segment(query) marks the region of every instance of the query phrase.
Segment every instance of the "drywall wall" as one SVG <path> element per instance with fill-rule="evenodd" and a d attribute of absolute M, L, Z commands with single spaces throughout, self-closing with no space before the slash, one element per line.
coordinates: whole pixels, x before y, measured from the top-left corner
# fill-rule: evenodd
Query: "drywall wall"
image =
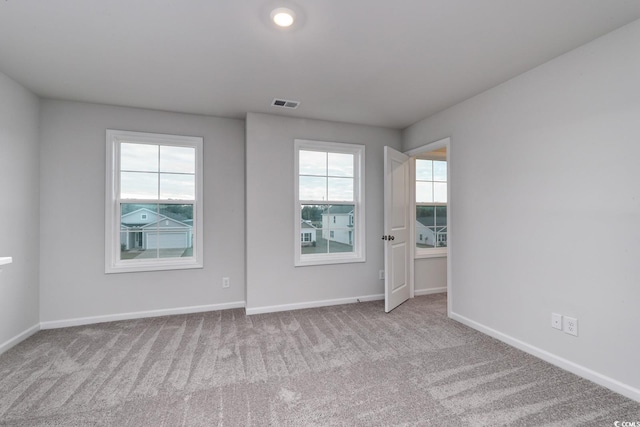
<path fill-rule="evenodd" d="M 383 282 L 378 279 L 378 271 L 383 268 L 383 243 L 380 238 L 383 228 L 383 147 L 387 145 L 399 149 L 400 145 L 400 131 L 382 128 L 314 120 L 295 119 L 272 115 L 250 113 L 247 117 L 246 152 L 246 164 L 247 312 L 299 307 L 309 303 L 323 302 L 383 294 Z M 366 263 L 294 267 L 294 142 L 296 138 L 322 141 L 366 144 L 365 174 L 366 228 Z"/>
<path fill-rule="evenodd" d="M 599 375 L 640 400 L 640 370 L 637 363 L 640 352 L 638 302 L 640 298 L 640 185 L 640 79 L 640 21 L 636 21 L 486 92 L 409 127 L 403 133 L 403 146 L 405 150 L 445 137 L 451 136 L 451 244 L 453 313 L 479 325 L 556 356 Z M 579 319 L 579 334 L 577 338 L 551 328 L 550 318 L 552 311 Z"/>
<path fill-rule="evenodd" d="M 422 295 L 440 292 L 446 292 L 447 284 L 447 257 L 436 257 L 434 258 L 419 258 L 415 259 L 414 270 L 414 289 L 415 295 Z"/>
<path fill-rule="evenodd" d="M 50 100 L 43 100 L 41 112 L 41 213 L 41 319 L 48 327 L 64 325 L 65 320 L 132 313 L 205 306 L 213 308 L 226 303 L 244 302 L 244 121 L 156 111 Z M 155 272 L 104 274 L 105 129 L 114 129 L 204 137 L 204 269 Z M 222 276 L 231 278 L 230 289 L 221 289 Z"/>
<path fill-rule="evenodd" d="M 39 319 L 38 265 L 39 261 L 39 173 L 38 124 L 39 102 L 36 96 L 0 72 L 0 257 L 13 257 L 13 263 L 1 266 L 0 279 L 0 352 L 36 331 Z"/>

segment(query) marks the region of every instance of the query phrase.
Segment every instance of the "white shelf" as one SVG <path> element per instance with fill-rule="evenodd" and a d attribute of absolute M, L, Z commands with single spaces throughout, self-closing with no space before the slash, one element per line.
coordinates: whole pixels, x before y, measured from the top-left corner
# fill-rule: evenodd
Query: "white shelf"
<path fill-rule="evenodd" d="M 0 265 L 3 265 L 12 263 L 12 257 L 0 257 Z"/>

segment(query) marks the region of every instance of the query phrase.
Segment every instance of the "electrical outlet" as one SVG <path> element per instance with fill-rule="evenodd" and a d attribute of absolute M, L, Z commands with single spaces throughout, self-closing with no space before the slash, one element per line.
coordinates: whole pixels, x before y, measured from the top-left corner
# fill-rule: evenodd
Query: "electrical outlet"
<path fill-rule="evenodd" d="M 385 279 L 385 275 L 384 270 L 379 270 L 379 280 L 383 280 Z"/>
<path fill-rule="evenodd" d="M 225 288 L 229 288 L 230 286 L 230 279 L 227 277 L 223 277 L 222 280 L 222 287 Z"/>
<path fill-rule="evenodd" d="M 561 330 L 562 330 L 562 315 L 556 313 L 552 313 L 551 318 L 551 326 L 556 329 Z"/>
<path fill-rule="evenodd" d="M 565 316 L 563 320 L 563 331 L 568 334 L 576 336 L 578 336 L 578 321 L 577 319 Z"/>

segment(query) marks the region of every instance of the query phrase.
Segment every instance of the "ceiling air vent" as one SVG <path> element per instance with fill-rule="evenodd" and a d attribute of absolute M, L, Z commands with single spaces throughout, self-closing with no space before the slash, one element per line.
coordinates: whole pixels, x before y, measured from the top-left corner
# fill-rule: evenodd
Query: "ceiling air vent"
<path fill-rule="evenodd" d="M 275 98 L 272 103 L 272 106 L 280 107 L 284 108 L 295 109 L 299 106 L 300 102 L 297 101 L 287 100 Z"/>

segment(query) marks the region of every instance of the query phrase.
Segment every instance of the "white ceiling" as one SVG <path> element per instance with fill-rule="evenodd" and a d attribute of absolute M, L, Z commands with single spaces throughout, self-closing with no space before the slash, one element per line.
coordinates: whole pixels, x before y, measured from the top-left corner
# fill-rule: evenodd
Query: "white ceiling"
<path fill-rule="evenodd" d="M 498 84 L 640 17 L 640 0 L 306 0 L 292 1 L 250 0 L 4 0 L 0 2 L 0 70 L 39 96 L 190 113 L 242 118 L 250 111 L 402 128 Z M 278 30 L 267 22 L 270 10 L 283 5 L 296 9 L 300 19 L 291 31 Z M 274 97 L 302 101 L 299 109 L 290 111 L 269 106 Z"/>

